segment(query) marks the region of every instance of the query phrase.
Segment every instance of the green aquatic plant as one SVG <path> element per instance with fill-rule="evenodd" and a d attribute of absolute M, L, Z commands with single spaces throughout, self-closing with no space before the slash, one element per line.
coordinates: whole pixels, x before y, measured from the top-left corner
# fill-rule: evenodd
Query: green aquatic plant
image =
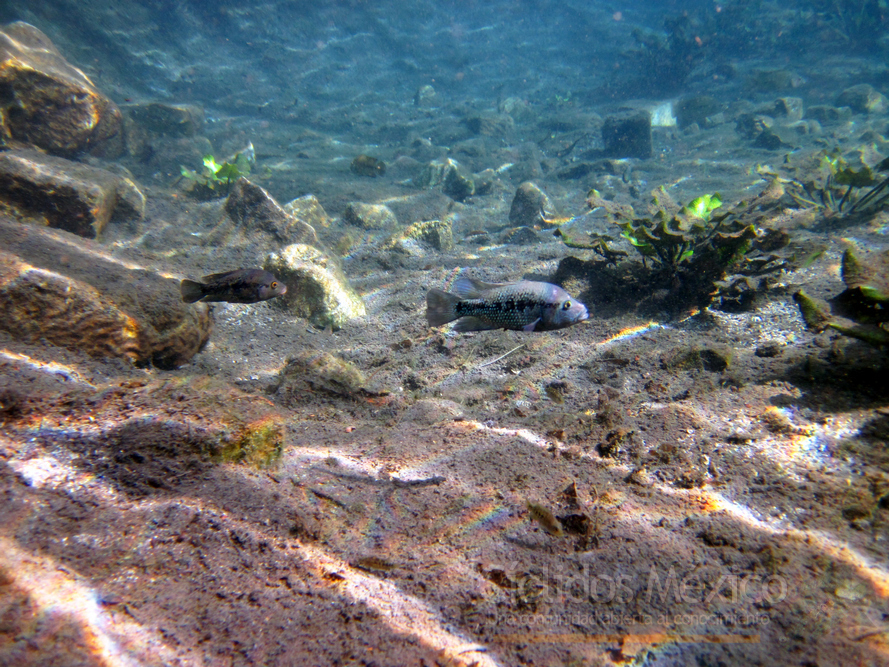
<path fill-rule="evenodd" d="M 547 99 L 547 103 L 549 106 L 559 108 L 573 105 L 572 94 L 570 90 L 564 94 L 557 93 Z"/>
<path fill-rule="evenodd" d="M 839 220 L 859 219 L 876 213 L 889 203 L 889 178 L 880 179 L 877 172 L 889 170 L 889 158 L 872 167 L 863 160 L 864 156 L 857 156 L 854 151 L 845 156 L 837 149 L 830 151 L 821 151 L 812 156 L 808 156 L 796 164 L 785 163 L 781 170 L 760 166 L 756 171 L 772 180 L 798 208 L 813 209 L 822 219 Z M 854 157 L 855 165 L 850 161 Z"/>
<path fill-rule="evenodd" d="M 722 206 L 721 196 L 717 193 L 712 195 L 708 194 L 703 195 L 691 201 L 685 208 L 687 213 L 703 220 L 708 221 L 712 212 L 717 208 Z"/>
<path fill-rule="evenodd" d="M 609 218 L 622 229 L 622 234 L 642 257 L 644 266 L 649 261 L 673 278 L 682 273 L 703 271 L 708 275 L 722 274 L 737 257 L 746 253 L 756 235 L 755 227 L 739 218 L 732 209 L 716 213 L 723 205 L 719 193 L 702 195 L 685 206 L 676 205 L 662 186 L 653 192 L 648 217 L 639 217 L 630 210 L 610 208 Z M 589 192 L 587 203 L 592 208 L 602 207 L 605 202 L 596 190 Z"/>
<path fill-rule="evenodd" d="M 606 260 L 595 272 L 611 264 L 616 272 L 607 280 L 619 290 L 625 290 L 627 299 L 640 297 L 659 308 L 676 312 L 709 305 L 716 295 L 736 301 L 750 302 L 750 295 L 738 296 L 739 280 L 747 284 L 744 293 L 761 289 L 751 287 L 750 278 L 777 271 L 786 265 L 780 256 L 771 252 L 786 244 L 787 240 L 775 239 L 754 223 L 763 216 L 757 206 L 741 202 L 733 206 L 725 206 L 718 192 L 697 197 L 684 206 L 674 202 L 663 186 L 653 191 L 647 214 L 637 214 L 632 207 L 607 200 L 596 190 L 591 190 L 586 201 L 591 210 L 603 210 L 607 219 L 619 228 L 623 237 L 641 260 L 641 267 L 633 268 L 629 261 L 616 266 L 622 260 L 630 258 L 630 254 L 614 246 L 615 239 L 605 234 L 593 234 L 584 242 L 561 227 L 556 233 L 568 247 L 591 250 Z"/>
<path fill-rule="evenodd" d="M 842 258 L 842 276 L 846 289 L 829 304 L 811 297 L 803 289 L 793 294 L 808 328 L 817 333 L 831 328 L 845 335 L 882 347 L 889 346 L 889 275 L 889 250 L 864 257 L 855 248 L 847 248 Z"/>
<path fill-rule="evenodd" d="M 203 168 L 199 171 L 191 170 L 181 165 L 181 176 L 191 183 L 190 192 L 196 196 L 209 198 L 227 195 L 235 181 L 242 176 L 250 174 L 251 161 L 246 151 L 235 154 L 229 161 L 225 161 L 219 164 L 212 154 L 203 157 Z"/>

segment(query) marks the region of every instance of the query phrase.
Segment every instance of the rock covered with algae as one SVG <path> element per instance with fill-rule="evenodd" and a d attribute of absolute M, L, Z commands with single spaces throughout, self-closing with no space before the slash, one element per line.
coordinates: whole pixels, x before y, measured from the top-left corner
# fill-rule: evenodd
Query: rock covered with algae
<path fill-rule="evenodd" d="M 383 245 L 383 249 L 399 252 L 418 257 L 426 256 L 430 252 L 449 252 L 454 248 L 453 231 L 451 221 L 446 218 L 442 220 L 431 220 L 414 223 L 401 232 L 387 239 Z"/>
<path fill-rule="evenodd" d="M 292 314 L 309 319 L 316 326 L 340 329 L 348 320 L 366 315 L 364 302 L 348 283 L 337 262 L 325 252 L 311 245 L 296 243 L 269 254 L 263 267 L 279 278 L 287 285 L 287 292 L 280 300 Z"/>

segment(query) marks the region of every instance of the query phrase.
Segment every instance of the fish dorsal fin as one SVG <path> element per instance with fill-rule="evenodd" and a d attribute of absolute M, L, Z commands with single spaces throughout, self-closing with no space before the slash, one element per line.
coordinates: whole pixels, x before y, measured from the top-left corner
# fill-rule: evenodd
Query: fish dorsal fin
<path fill-rule="evenodd" d="M 234 271 L 229 271 L 225 272 L 204 275 L 201 279 L 202 282 L 207 283 L 217 281 L 222 278 L 234 273 Z"/>
<path fill-rule="evenodd" d="M 471 299 L 480 298 L 482 292 L 492 289 L 500 288 L 505 286 L 509 283 L 489 283 L 468 277 L 460 277 L 454 284 L 450 291 L 461 299 Z"/>

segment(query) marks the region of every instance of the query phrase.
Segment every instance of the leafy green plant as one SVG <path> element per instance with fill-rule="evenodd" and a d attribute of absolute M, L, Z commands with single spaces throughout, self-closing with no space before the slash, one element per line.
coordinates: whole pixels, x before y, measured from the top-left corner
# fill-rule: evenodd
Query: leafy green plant
<path fill-rule="evenodd" d="M 747 251 L 756 235 L 755 226 L 742 222 L 731 210 L 715 213 L 723 205 L 719 194 L 702 195 L 685 206 L 677 206 L 662 187 L 654 191 L 649 217 L 638 217 L 630 211 L 611 212 L 612 221 L 621 228 L 622 234 L 642 257 L 644 265 L 649 260 L 662 270 L 672 276 L 684 271 L 698 271 L 707 267 L 707 273 L 721 273 L 733 260 Z M 594 189 L 587 200 L 591 208 L 600 207 L 604 201 Z"/>
<path fill-rule="evenodd" d="M 725 207 L 718 193 L 705 194 L 682 206 L 674 202 L 662 186 L 653 192 L 647 215 L 638 215 L 632 207 L 606 200 L 595 190 L 590 191 L 587 201 L 589 208 L 603 210 L 608 220 L 620 228 L 622 236 L 641 258 L 642 266 L 635 269 L 617 267 L 622 277 L 614 277 L 631 292 L 649 300 L 659 299 L 657 308 L 677 311 L 708 305 L 724 284 L 733 286 L 738 282 L 720 283 L 729 273 L 744 278 L 763 275 L 783 268 L 784 262 L 779 256 L 765 251 L 761 242 L 767 236 L 750 221 L 757 215 L 744 201 L 732 207 Z M 603 266 L 612 265 L 629 256 L 627 252 L 614 247 L 615 239 L 605 234 L 592 234 L 587 241 L 582 241 L 560 228 L 556 233 L 568 247 L 591 250 L 606 260 Z"/>
<path fill-rule="evenodd" d="M 842 258 L 842 276 L 846 289 L 828 304 L 811 297 L 802 289 L 793 296 L 809 329 L 819 333 L 830 327 L 845 335 L 857 338 L 876 346 L 889 346 L 889 279 L 889 252 L 874 253 L 862 258 L 860 251 L 848 247 Z"/>
<path fill-rule="evenodd" d="M 229 160 L 219 164 L 212 154 L 203 157 L 203 168 L 199 172 L 181 166 L 181 176 L 191 182 L 190 191 L 195 195 L 209 197 L 227 195 L 232 185 L 237 179 L 250 173 L 250 158 L 244 153 L 239 152 Z"/>

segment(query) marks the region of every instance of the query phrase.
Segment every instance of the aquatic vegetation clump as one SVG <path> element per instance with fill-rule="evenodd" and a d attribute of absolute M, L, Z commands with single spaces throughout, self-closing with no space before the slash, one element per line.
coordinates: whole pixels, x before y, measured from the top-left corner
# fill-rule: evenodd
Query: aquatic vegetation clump
<path fill-rule="evenodd" d="M 812 5 L 812 9 L 820 24 L 826 28 L 826 34 L 836 40 L 850 51 L 864 51 L 873 47 L 885 33 L 889 19 L 887 15 L 887 3 L 883 0 L 816 0 Z"/>
<path fill-rule="evenodd" d="M 794 298 L 809 329 L 818 333 L 831 328 L 841 333 L 881 347 L 889 345 L 889 250 L 863 258 L 855 248 L 847 248 L 842 259 L 842 278 L 847 288 L 828 304 L 812 297 L 802 289 L 795 293 Z"/>
<path fill-rule="evenodd" d="M 653 193 L 654 214 L 650 217 L 631 217 L 615 221 L 622 230 L 622 234 L 642 256 L 644 264 L 649 259 L 673 276 L 685 271 L 703 269 L 719 267 L 721 273 L 736 257 L 749 249 L 751 240 L 757 235 L 754 225 L 742 222 L 729 211 L 715 216 L 714 211 L 723 205 L 718 194 L 701 196 L 678 210 L 664 190 L 660 189 Z M 588 201 L 591 207 L 595 206 L 599 195 L 593 194 Z"/>
<path fill-rule="evenodd" d="M 249 174 L 251 168 L 250 149 L 236 154 L 230 159 L 219 164 L 211 154 L 203 157 L 203 168 L 199 171 L 191 170 L 183 166 L 181 168 L 181 176 L 189 182 L 189 193 L 201 199 L 209 199 L 227 195 L 231 190 L 233 184 L 241 177 Z"/>
<path fill-rule="evenodd" d="M 815 210 L 819 222 L 830 221 L 834 223 L 841 221 L 845 223 L 869 218 L 884 208 L 889 202 L 889 178 L 880 178 L 878 172 L 889 170 L 889 158 L 872 167 L 864 159 L 849 153 L 843 156 L 838 149 L 820 151 L 802 160 L 797 164 L 786 164 L 780 171 L 765 167 L 758 168 L 760 174 L 769 177 L 796 208 Z"/>
<path fill-rule="evenodd" d="M 682 207 L 673 200 L 662 187 L 653 191 L 647 215 L 639 215 L 629 206 L 606 200 L 595 189 L 589 193 L 587 203 L 591 210 L 603 210 L 607 219 L 621 229 L 621 234 L 641 260 L 641 267 L 628 261 L 616 266 L 631 254 L 614 246 L 620 240 L 602 233 L 590 235 L 590 241 L 582 241 L 560 228 L 556 233 L 571 248 L 591 250 L 606 260 L 598 266 L 615 267 L 609 281 L 629 299 L 656 300 L 657 308 L 677 312 L 706 307 L 725 290 L 735 289 L 736 282 L 778 271 L 787 265 L 780 255 L 773 252 L 788 242 L 757 226 L 763 216 L 757 205 L 743 201 L 730 207 L 724 206 L 718 193 L 701 195 Z M 728 276 L 733 276 L 732 280 L 722 282 Z"/>
<path fill-rule="evenodd" d="M 692 200 L 687 206 L 678 206 L 663 189 L 654 190 L 648 216 L 620 215 L 611 220 L 622 229 L 622 234 L 642 257 L 643 266 L 650 262 L 654 265 L 656 275 L 673 283 L 698 283 L 701 288 L 709 289 L 715 281 L 723 277 L 730 266 L 750 250 L 752 241 L 757 235 L 756 227 L 748 222 L 733 209 L 724 209 L 719 194 L 707 194 Z M 594 190 L 588 199 L 589 207 L 594 208 L 600 204 L 602 198 Z"/>

